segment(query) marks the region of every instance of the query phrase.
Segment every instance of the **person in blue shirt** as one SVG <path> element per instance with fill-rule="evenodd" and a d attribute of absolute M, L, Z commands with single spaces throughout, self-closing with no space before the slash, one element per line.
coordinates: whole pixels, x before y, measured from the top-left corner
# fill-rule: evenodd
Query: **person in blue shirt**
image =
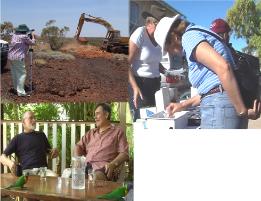
<path fill-rule="evenodd" d="M 195 106 L 200 105 L 201 115 L 201 128 L 207 129 L 214 128 L 229 128 L 233 129 L 238 128 L 247 128 L 248 119 L 256 119 L 260 117 L 261 109 L 261 104 L 256 100 L 252 109 L 247 109 L 244 104 L 235 78 L 233 72 L 235 65 L 232 55 L 228 47 L 215 37 L 199 30 L 188 30 L 192 28 L 199 28 L 211 31 L 203 27 L 191 24 L 184 20 L 178 15 L 174 17 L 165 17 L 160 20 L 156 28 L 154 35 L 156 42 L 161 46 L 163 55 L 167 53 L 177 55 L 185 54 L 188 63 L 189 73 L 188 75 L 190 83 L 198 90 L 198 95 L 195 96 L 181 103 L 170 103 L 166 109 L 169 115 L 173 115 L 175 112 L 183 110 L 190 106 Z"/>

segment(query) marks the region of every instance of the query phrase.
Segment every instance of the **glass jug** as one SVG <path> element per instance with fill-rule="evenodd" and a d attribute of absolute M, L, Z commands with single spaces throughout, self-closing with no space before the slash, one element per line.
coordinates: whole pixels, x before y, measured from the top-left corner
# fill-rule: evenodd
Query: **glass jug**
<path fill-rule="evenodd" d="M 76 156 L 78 157 L 72 157 L 72 189 L 85 189 L 85 157 L 81 156 Z"/>

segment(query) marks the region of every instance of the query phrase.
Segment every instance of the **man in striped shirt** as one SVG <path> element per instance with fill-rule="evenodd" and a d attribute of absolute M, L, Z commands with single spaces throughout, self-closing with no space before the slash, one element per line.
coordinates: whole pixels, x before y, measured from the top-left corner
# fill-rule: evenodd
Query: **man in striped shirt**
<path fill-rule="evenodd" d="M 35 38 L 33 32 L 32 34 L 32 38 L 29 37 L 27 33 L 30 31 L 28 27 L 24 24 L 23 24 L 21 25 L 20 25 L 16 28 L 15 33 L 12 37 L 11 42 L 9 49 L 8 58 L 11 64 L 11 75 L 12 73 L 13 86 L 16 91 L 18 96 L 30 96 L 25 92 L 24 88 L 24 85 L 26 77 L 25 61 L 26 55 L 28 52 L 29 46 L 35 44 Z"/>

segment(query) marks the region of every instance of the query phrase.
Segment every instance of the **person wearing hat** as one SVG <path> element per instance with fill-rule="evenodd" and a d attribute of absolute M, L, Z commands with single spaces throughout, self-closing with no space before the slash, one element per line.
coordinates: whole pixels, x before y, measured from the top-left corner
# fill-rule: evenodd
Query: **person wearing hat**
<path fill-rule="evenodd" d="M 222 38 L 223 38 L 224 42 L 227 44 L 229 44 L 230 35 L 231 29 L 228 23 L 224 20 L 220 18 L 216 19 L 212 22 L 210 26 L 210 30 L 216 33 Z"/>
<path fill-rule="evenodd" d="M 11 64 L 11 70 L 13 85 L 14 89 L 18 96 L 29 96 L 25 91 L 24 87 L 26 76 L 25 61 L 26 55 L 28 52 L 29 46 L 35 44 L 35 38 L 33 32 L 32 35 L 31 33 L 32 37 L 31 39 L 28 35 L 29 32 L 30 34 L 30 29 L 24 24 L 20 24 L 15 30 L 15 32 L 12 37 L 8 54 L 8 58 Z"/>
<path fill-rule="evenodd" d="M 128 88 L 130 101 L 129 99 L 130 108 L 133 116 L 134 123 L 140 117 L 139 108 L 144 107 L 155 106 L 155 92 L 160 89 L 160 79 L 159 64 L 162 58 L 160 46 L 156 42 L 154 38 L 154 32 L 158 21 L 155 17 L 151 16 L 146 16 L 145 26 L 140 27 L 136 29 L 130 37 L 129 44 L 129 56 L 128 60 L 131 66 L 129 69 L 129 86 Z"/>
<path fill-rule="evenodd" d="M 183 110 L 190 106 L 200 105 L 201 119 L 201 128 L 207 129 L 214 128 L 247 128 L 247 119 L 256 119 L 260 117 L 261 109 L 260 102 L 255 101 L 254 105 L 252 109 L 247 109 L 244 104 L 235 78 L 231 68 L 235 67 L 234 61 L 230 50 L 221 42 L 215 37 L 209 34 L 199 30 L 188 30 L 192 28 L 197 28 L 209 30 L 203 27 L 191 24 L 184 20 L 178 15 L 172 17 L 165 17 L 160 20 L 156 28 L 154 35 L 156 41 L 161 47 L 164 55 L 167 53 L 179 55 L 185 54 L 188 63 L 189 73 L 189 79 L 193 87 L 197 88 L 199 94 L 181 103 L 170 103 L 166 109 L 169 115 L 173 115 L 175 112 Z"/>

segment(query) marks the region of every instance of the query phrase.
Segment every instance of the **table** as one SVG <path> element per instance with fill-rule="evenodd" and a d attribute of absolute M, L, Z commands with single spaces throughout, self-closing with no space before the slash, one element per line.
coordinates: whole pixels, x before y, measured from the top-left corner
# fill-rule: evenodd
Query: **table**
<path fill-rule="evenodd" d="M 71 188 L 71 179 L 62 178 L 62 184 L 59 189 L 58 182 L 58 177 L 46 177 L 46 179 L 42 179 L 38 176 L 29 176 L 28 182 L 24 185 L 25 189 L 5 189 L 5 188 L 18 179 L 9 173 L 5 174 L 1 174 L 1 195 L 9 195 L 18 196 L 43 200 L 52 201 L 61 201 L 59 200 L 66 201 L 76 200 L 97 201 L 102 201 L 102 199 L 96 199 L 96 196 L 110 192 L 116 188 L 122 185 L 122 183 L 106 181 L 95 181 L 95 183 L 89 183 L 86 179 L 86 186 L 85 190 L 75 190 Z"/>

